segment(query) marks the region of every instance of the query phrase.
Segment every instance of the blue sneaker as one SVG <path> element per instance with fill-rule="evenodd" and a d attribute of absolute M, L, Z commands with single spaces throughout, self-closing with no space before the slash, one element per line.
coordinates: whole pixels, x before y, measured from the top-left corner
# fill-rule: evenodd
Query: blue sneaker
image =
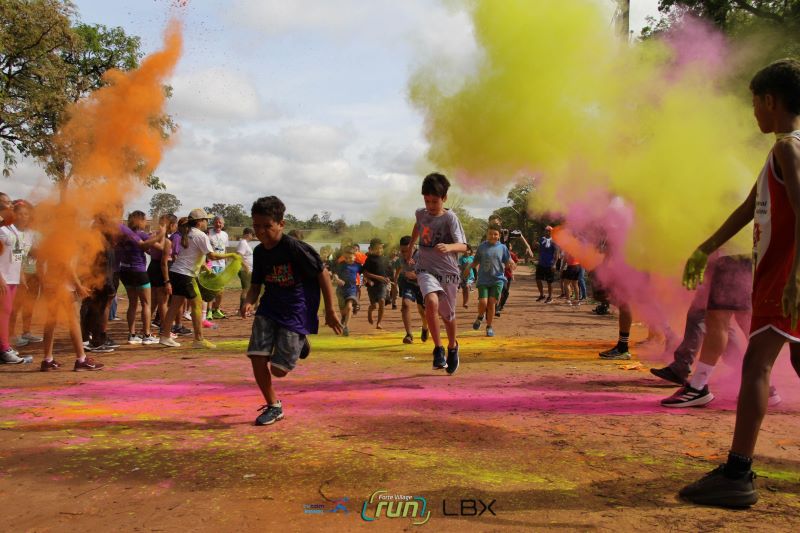
<path fill-rule="evenodd" d="M 446 369 L 448 374 L 451 375 L 455 373 L 458 368 L 459 364 L 459 346 L 457 342 L 456 345 L 453 349 L 448 348 L 447 353 Z"/>
<path fill-rule="evenodd" d="M 442 346 L 436 346 L 433 351 L 433 370 L 446 369 L 447 367 L 447 363 L 445 359 L 445 348 Z"/>
<path fill-rule="evenodd" d="M 494 337 L 494 331 L 492 326 L 487 326 L 486 331 L 486 336 L 489 337 Z"/>
<path fill-rule="evenodd" d="M 282 410 L 282 405 L 280 401 L 278 401 L 277 405 L 272 406 L 267 404 L 260 408 L 261 414 L 255 419 L 255 425 L 258 426 L 270 425 L 284 418 Z"/>

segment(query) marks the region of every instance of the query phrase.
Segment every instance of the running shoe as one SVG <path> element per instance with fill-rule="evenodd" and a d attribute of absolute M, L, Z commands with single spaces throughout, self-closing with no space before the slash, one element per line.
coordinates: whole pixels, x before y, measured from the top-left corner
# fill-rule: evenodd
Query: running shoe
<path fill-rule="evenodd" d="M 48 360 L 42 360 L 40 367 L 40 371 L 44 372 L 59 369 L 61 365 L 60 363 L 54 360 L 46 361 Z"/>
<path fill-rule="evenodd" d="M 228 318 L 226 314 L 219 309 L 216 309 L 212 311 L 211 315 L 213 319 L 224 319 Z"/>
<path fill-rule="evenodd" d="M 433 351 L 433 370 L 445 369 L 447 368 L 447 364 L 445 356 L 445 350 L 444 346 L 436 346 Z"/>
<path fill-rule="evenodd" d="M 90 345 L 89 347 L 85 348 L 85 351 L 96 353 L 110 353 L 115 351 L 114 349 L 104 344 L 103 345 L 95 346 Z"/>
<path fill-rule="evenodd" d="M 113 340 L 113 339 L 107 336 L 104 345 L 111 348 L 116 348 L 120 347 L 120 345 L 114 341 Z"/>
<path fill-rule="evenodd" d="M 154 335 L 150 334 L 145 336 L 142 339 L 142 344 L 145 345 L 158 344 L 160 339 Z"/>
<path fill-rule="evenodd" d="M 501 313 L 499 309 L 496 309 L 494 316 L 498 318 L 501 317 Z"/>
<path fill-rule="evenodd" d="M 774 386 L 770 386 L 769 390 L 768 405 L 771 406 L 775 406 L 781 403 L 782 399 L 778 393 L 776 388 Z"/>
<path fill-rule="evenodd" d="M 74 371 L 94 371 L 102 369 L 105 366 L 101 363 L 97 362 L 92 358 L 86 357 L 84 361 L 75 360 Z"/>
<path fill-rule="evenodd" d="M 218 326 L 211 321 L 209 320 L 203 320 L 202 325 L 203 329 L 204 328 L 216 329 L 217 327 Z"/>
<path fill-rule="evenodd" d="M 311 346 L 309 341 L 307 337 L 305 337 L 304 340 L 303 346 L 301 349 L 299 356 L 300 359 L 304 359 L 307 358 L 311 351 Z"/>
<path fill-rule="evenodd" d="M 170 337 L 164 338 L 166 337 L 161 337 L 159 341 L 159 345 L 160 344 L 167 347 L 179 347 L 182 345 L 181 344 L 177 342 Z"/>
<path fill-rule="evenodd" d="M 0 352 L 0 362 L 7 364 L 20 364 L 24 362 L 24 359 L 20 357 L 16 351 L 12 349 L 10 349 Z"/>
<path fill-rule="evenodd" d="M 41 342 L 43 341 L 43 337 L 38 336 L 34 335 L 29 332 L 26 332 L 21 335 L 21 338 L 26 340 L 30 343 L 36 343 Z"/>
<path fill-rule="evenodd" d="M 186 320 L 192 320 L 191 313 L 190 311 L 186 311 L 183 315 L 183 318 Z"/>
<path fill-rule="evenodd" d="M 630 351 L 620 351 L 615 345 L 615 347 L 599 354 L 600 358 L 608 360 L 628 360 L 632 357 Z"/>
<path fill-rule="evenodd" d="M 403 339 L 403 343 L 406 344 L 412 344 L 413 342 L 413 335 L 410 333 L 408 333 Z"/>
<path fill-rule="evenodd" d="M 284 418 L 282 407 L 282 403 L 278 401 L 277 405 L 271 406 L 266 404 L 257 410 L 261 412 L 255 420 L 255 425 L 258 426 L 270 425 Z"/>
<path fill-rule="evenodd" d="M 349 328 L 346 326 L 344 326 L 343 329 L 342 336 L 346 336 L 345 337 L 349 336 Z"/>
<path fill-rule="evenodd" d="M 447 352 L 446 369 L 447 373 L 450 375 L 454 374 L 458 368 L 459 364 L 459 346 L 457 342 L 455 348 L 448 348 Z"/>
<path fill-rule="evenodd" d="M 483 317 L 478 316 L 480 317 L 475 318 L 477 319 L 473 322 L 472 326 L 473 330 L 477 330 L 476 331 L 480 329 L 483 319 Z"/>
<path fill-rule="evenodd" d="M 494 331 L 492 326 L 487 326 L 486 331 L 486 336 L 489 337 L 494 337 Z"/>
<path fill-rule="evenodd" d="M 427 341 L 429 336 L 429 334 L 428 330 L 423 328 L 421 331 L 421 335 L 420 338 L 423 343 Z"/>
<path fill-rule="evenodd" d="M 128 344 L 141 344 L 144 342 L 143 341 L 142 337 L 136 334 L 129 334 L 128 340 Z M 88 343 L 84 346 L 88 347 Z"/>
<path fill-rule="evenodd" d="M 216 345 L 206 339 L 202 339 L 200 340 L 194 340 L 192 343 L 192 349 L 212 349 L 216 348 Z"/>
<path fill-rule="evenodd" d="M 661 405 L 667 407 L 696 407 L 703 406 L 713 401 L 714 397 L 710 392 L 707 385 L 700 390 L 693 388 L 687 384 L 677 391 L 671 396 L 661 401 Z"/>
<path fill-rule="evenodd" d="M 754 485 L 755 473 L 751 471 L 738 479 L 730 479 L 724 475 L 724 465 L 720 465 L 701 479 L 681 489 L 678 495 L 682 498 L 696 504 L 730 508 L 745 508 L 754 505 L 759 499 Z"/>
<path fill-rule="evenodd" d="M 174 333 L 180 336 L 184 335 L 188 335 L 193 333 L 193 330 L 182 325 L 180 327 L 176 326 L 173 326 L 172 331 Z"/>
<path fill-rule="evenodd" d="M 13 339 L 12 338 L 12 342 L 15 347 L 23 347 L 28 345 L 30 341 L 21 336 Z"/>
<path fill-rule="evenodd" d="M 651 368 L 650 373 L 666 381 L 674 383 L 678 385 L 682 386 L 686 384 L 686 378 L 679 375 L 675 372 L 671 366 L 667 366 L 662 368 Z"/>

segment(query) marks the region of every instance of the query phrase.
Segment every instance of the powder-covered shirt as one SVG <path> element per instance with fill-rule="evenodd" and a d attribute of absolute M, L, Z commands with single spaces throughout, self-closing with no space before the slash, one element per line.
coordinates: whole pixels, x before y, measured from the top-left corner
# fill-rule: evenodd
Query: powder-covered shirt
<path fill-rule="evenodd" d="M 236 252 L 237 253 L 242 256 L 242 260 L 243 266 L 247 272 L 252 272 L 253 268 L 253 251 L 249 244 L 249 241 L 244 239 L 240 239 Z"/>
<path fill-rule="evenodd" d="M 505 265 L 510 259 L 510 253 L 507 246 L 498 242 L 494 244 L 484 241 L 478 247 L 475 256 L 474 262 L 478 264 L 477 286 L 488 286 L 507 281 L 504 272 L 505 272 Z"/>
<path fill-rule="evenodd" d="M 554 266 L 557 247 L 551 236 L 550 238 L 544 236 L 539 239 L 539 258 L 538 265 L 540 266 L 549 268 Z"/>
<path fill-rule="evenodd" d="M 261 243 L 253 250 L 253 265 L 252 284 L 264 286 L 264 292 L 257 310 L 258 315 L 267 317 L 286 329 L 304 335 L 317 333 L 319 325 L 318 313 L 321 297 L 318 276 L 323 270 L 323 263 L 316 250 L 308 244 L 284 234 L 277 245 L 268 250 Z"/>
<path fill-rule="evenodd" d="M 218 254 L 225 254 L 229 241 L 229 236 L 223 229 L 217 232 L 214 228 L 210 228 L 208 233 L 209 239 L 214 252 Z M 211 266 L 225 268 L 227 263 L 225 259 L 211 261 Z"/>
<path fill-rule="evenodd" d="M 193 277 L 197 276 L 207 254 L 213 252 L 208 236 L 204 232 L 194 227 L 190 229 L 187 238 L 188 242 L 186 248 L 181 249 L 169 271 Z"/>
<path fill-rule="evenodd" d="M 442 253 L 435 249 L 437 244 L 446 244 L 467 243 L 460 221 L 452 210 L 446 209 L 442 215 L 436 216 L 431 215 L 425 208 L 421 208 L 415 212 L 419 235 L 419 255 L 416 267 L 416 272 L 429 272 L 442 277 L 445 283 L 458 283 L 459 275 L 458 254 L 454 252 Z M 446 281 L 449 277 L 450 281 Z"/>
<path fill-rule="evenodd" d="M 133 230 L 124 224 L 120 226 L 120 235 L 115 248 L 115 256 L 119 263 L 119 267 L 120 271 L 146 272 L 147 263 L 145 251 L 139 245 L 140 242 L 148 239 L 148 234 L 142 231 Z"/>
<path fill-rule="evenodd" d="M 22 267 L 24 256 L 23 242 L 19 230 L 13 225 L 0 227 L 0 243 L 2 243 L 2 252 L 0 252 L 0 274 L 7 285 L 18 285 L 20 282 Z"/>

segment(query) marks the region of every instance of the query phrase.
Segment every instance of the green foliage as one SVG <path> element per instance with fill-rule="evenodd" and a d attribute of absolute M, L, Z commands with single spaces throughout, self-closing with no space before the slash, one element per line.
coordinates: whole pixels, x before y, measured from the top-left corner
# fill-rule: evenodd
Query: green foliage
<path fill-rule="evenodd" d="M 151 199 L 149 212 L 152 220 L 163 214 L 177 214 L 182 204 L 178 198 L 174 195 L 169 193 L 155 193 Z"/>
<path fill-rule="evenodd" d="M 226 226 L 231 227 L 244 227 L 252 225 L 252 219 L 247 213 L 242 204 L 233 204 L 215 203 L 208 207 L 204 207 L 207 213 L 216 216 L 223 216 Z"/>

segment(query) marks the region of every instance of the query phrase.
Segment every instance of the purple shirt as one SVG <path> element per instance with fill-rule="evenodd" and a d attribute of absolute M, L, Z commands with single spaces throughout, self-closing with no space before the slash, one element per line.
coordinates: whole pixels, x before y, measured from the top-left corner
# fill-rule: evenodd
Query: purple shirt
<path fill-rule="evenodd" d="M 180 232 L 176 232 L 171 235 L 170 239 L 172 243 L 172 256 L 170 260 L 173 261 L 177 256 L 183 249 L 182 242 L 182 237 Z"/>
<path fill-rule="evenodd" d="M 115 248 L 115 253 L 119 263 L 119 270 L 123 271 L 146 272 L 146 266 L 147 266 L 145 253 L 137 243 L 148 239 L 148 234 L 142 231 L 134 231 L 124 224 L 120 226 L 120 238 Z"/>

